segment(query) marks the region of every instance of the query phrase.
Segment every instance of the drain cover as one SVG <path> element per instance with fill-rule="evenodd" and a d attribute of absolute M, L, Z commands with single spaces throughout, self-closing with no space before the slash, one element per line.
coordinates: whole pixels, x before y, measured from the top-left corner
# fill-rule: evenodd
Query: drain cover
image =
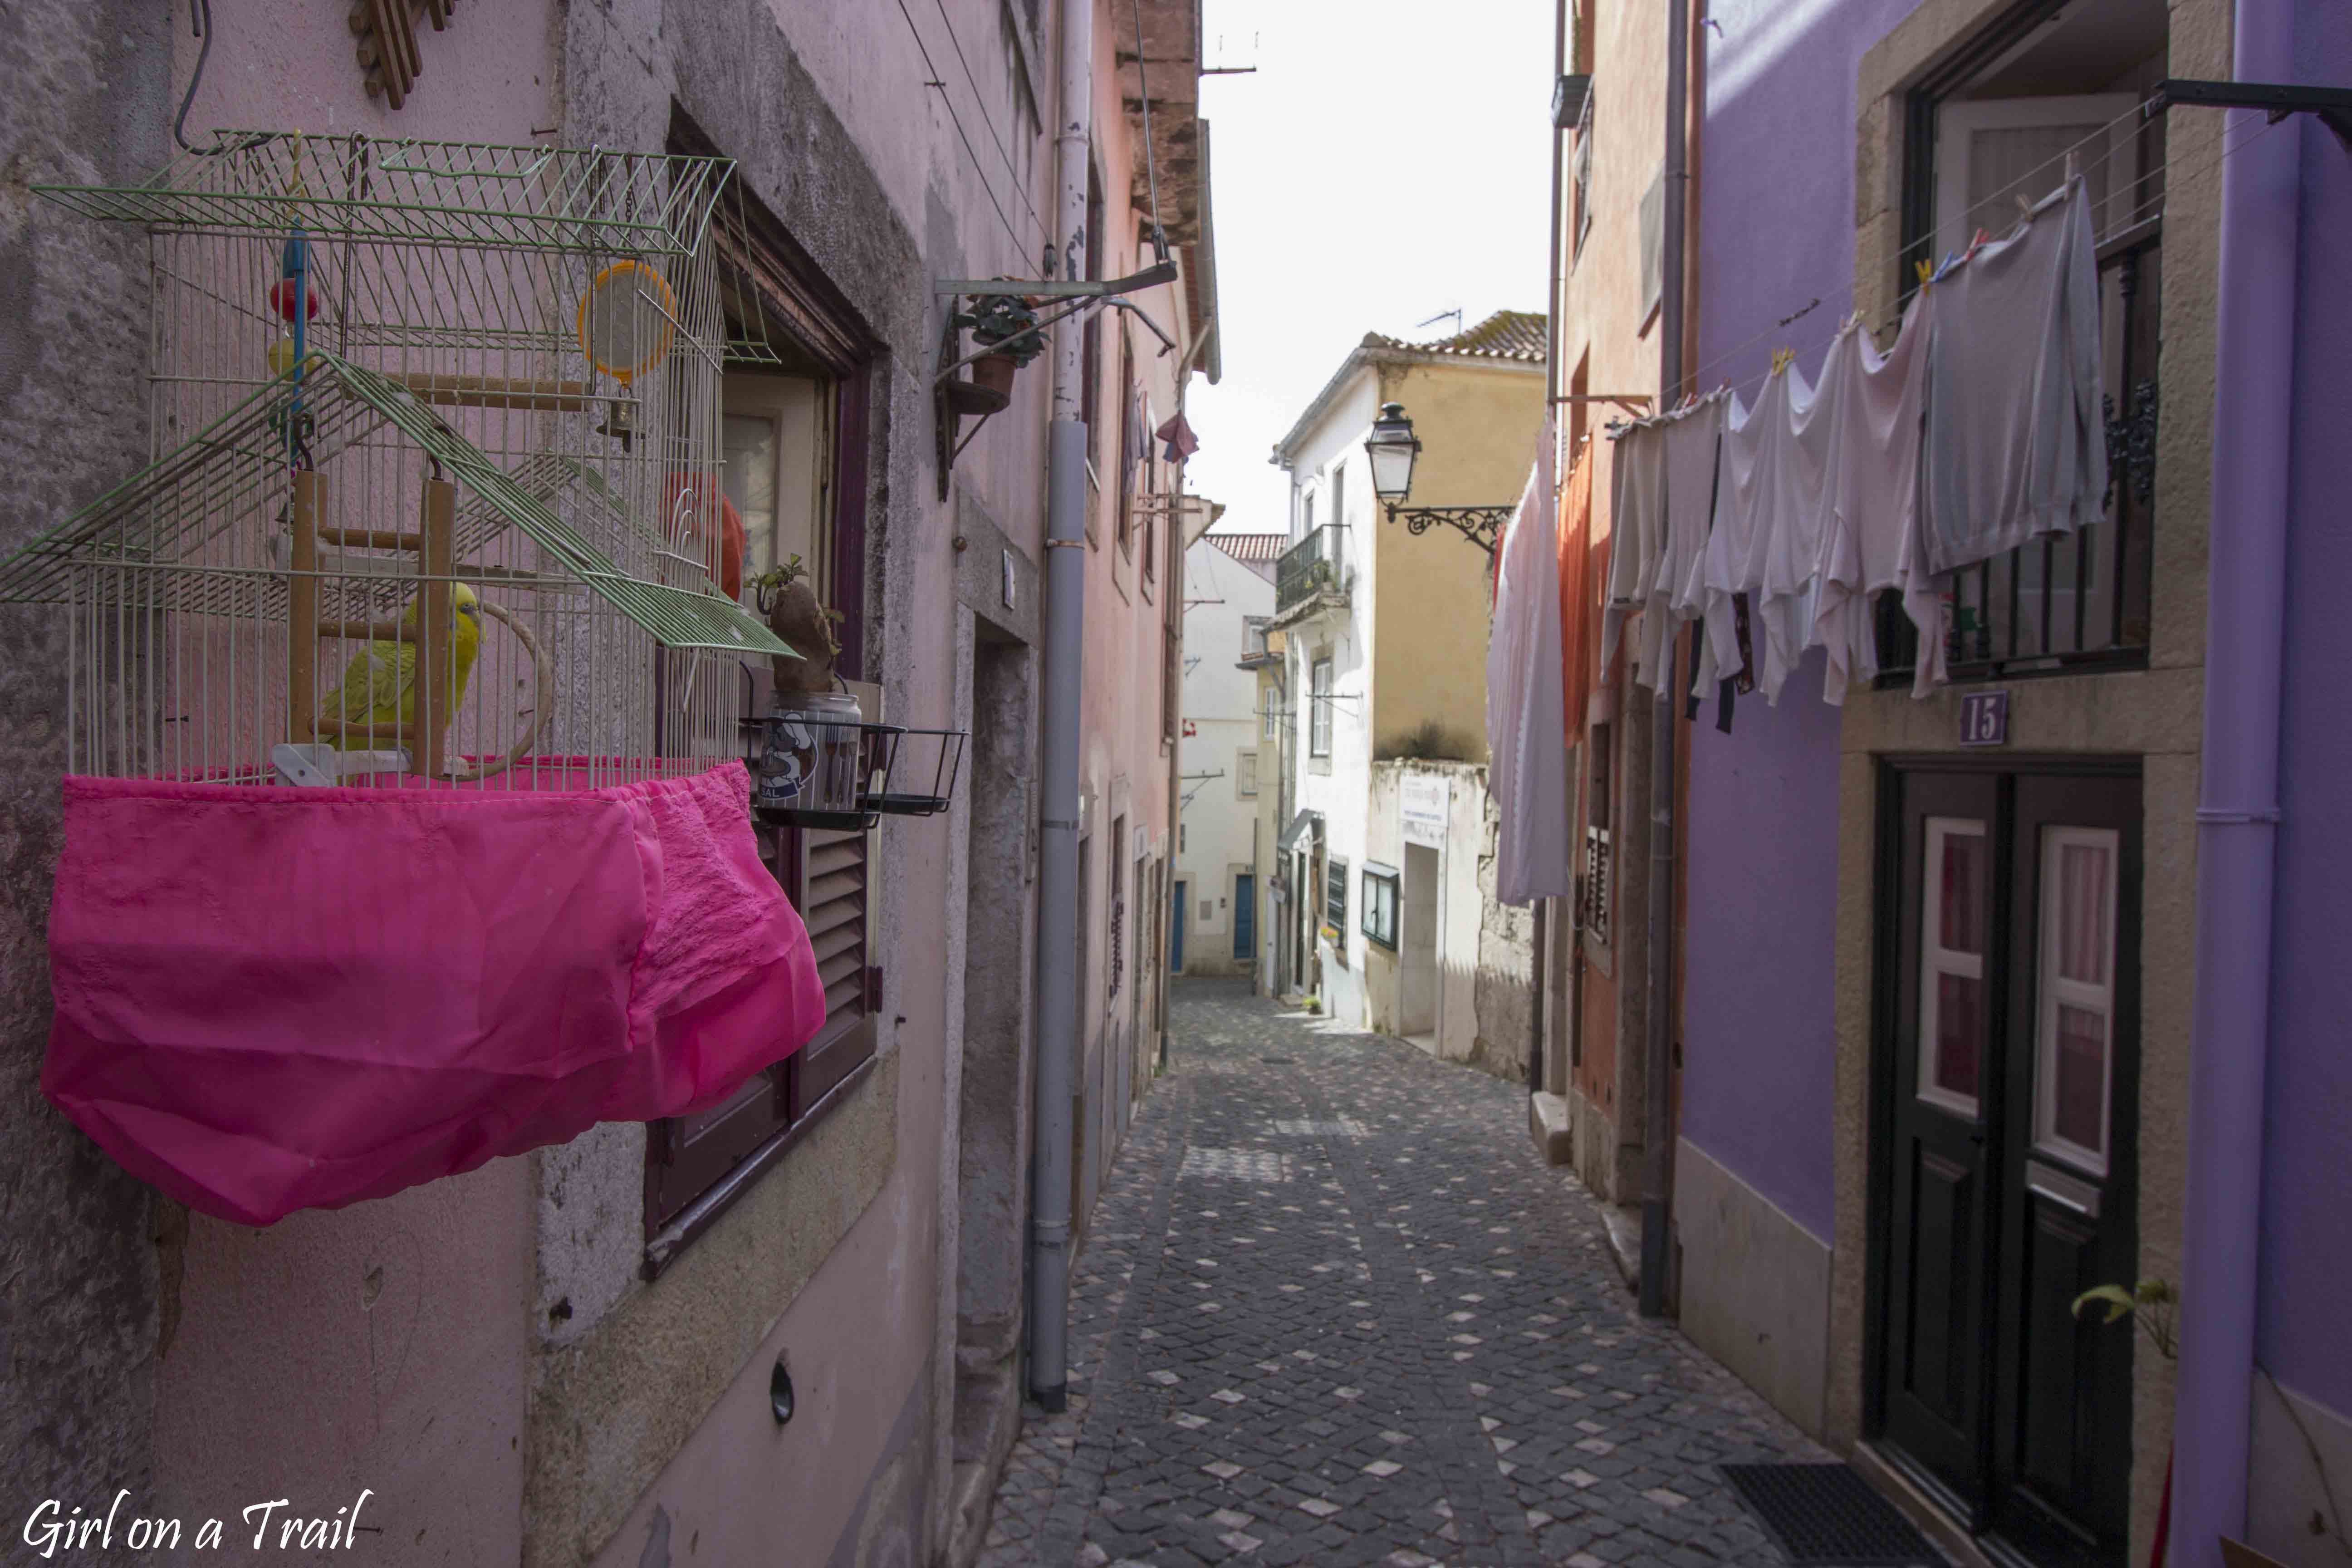
<path fill-rule="evenodd" d="M 1290 1065 L 1293 1059 L 1287 1057 L 1268 1056 L 1261 1058 L 1262 1063 L 1268 1065 Z"/>
<path fill-rule="evenodd" d="M 1759 1464 L 1723 1466 L 1722 1470 L 1794 1568 L 1936 1568 L 1943 1560 L 1902 1514 L 1846 1464 Z"/>

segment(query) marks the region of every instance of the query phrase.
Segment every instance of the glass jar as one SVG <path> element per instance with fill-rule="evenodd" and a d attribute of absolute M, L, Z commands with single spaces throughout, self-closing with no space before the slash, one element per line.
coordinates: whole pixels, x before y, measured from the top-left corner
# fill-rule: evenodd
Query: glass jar
<path fill-rule="evenodd" d="M 854 694 L 839 691 L 794 696 L 792 710 L 775 712 L 768 719 L 761 762 L 758 803 L 764 806 L 842 814 L 859 811 L 863 744 L 862 710 Z"/>

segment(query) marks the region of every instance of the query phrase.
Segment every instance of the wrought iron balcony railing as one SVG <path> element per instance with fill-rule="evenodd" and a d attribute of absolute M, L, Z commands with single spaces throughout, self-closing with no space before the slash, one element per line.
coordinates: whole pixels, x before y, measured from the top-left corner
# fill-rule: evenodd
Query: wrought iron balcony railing
<path fill-rule="evenodd" d="M 1350 583 L 1347 557 L 1349 530 L 1345 525 L 1327 524 L 1310 532 L 1278 559 L 1276 575 L 1276 614 L 1282 615 L 1322 594 L 1344 602 Z"/>

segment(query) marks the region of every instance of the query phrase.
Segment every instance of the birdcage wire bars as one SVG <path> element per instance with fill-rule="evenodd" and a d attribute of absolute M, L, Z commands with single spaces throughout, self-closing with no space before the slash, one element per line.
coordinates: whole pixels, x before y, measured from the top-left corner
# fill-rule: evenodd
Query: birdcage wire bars
<path fill-rule="evenodd" d="M 52 604 L 63 615 L 69 651 L 68 767 L 77 773 L 234 782 L 289 783 L 283 745 L 326 771 L 299 782 L 545 789 L 608 784 L 697 770 L 737 754 L 737 662 L 782 647 L 732 599 L 741 570 L 719 486 L 719 374 L 730 331 L 709 233 L 732 165 L 712 158 L 227 132 L 221 156 L 180 158 L 141 187 L 41 187 L 38 194 L 89 216 L 146 226 L 152 284 L 148 412 L 156 462 L 0 568 L 0 597 Z"/>

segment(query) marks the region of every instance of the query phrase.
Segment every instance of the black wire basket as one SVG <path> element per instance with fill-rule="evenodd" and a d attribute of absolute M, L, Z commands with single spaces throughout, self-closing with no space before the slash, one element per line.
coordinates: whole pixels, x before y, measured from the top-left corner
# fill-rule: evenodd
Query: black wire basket
<path fill-rule="evenodd" d="M 893 740 L 893 754 L 911 740 L 916 747 L 912 766 L 920 777 L 919 760 L 924 747 L 931 748 L 932 761 L 928 793 L 892 790 L 888 769 L 884 771 L 879 785 L 867 795 L 864 803 L 873 812 L 892 816 L 928 816 L 944 812 L 950 806 L 960 772 L 968 732 L 961 730 L 908 728 Z"/>
<path fill-rule="evenodd" d="M 891 797 L 890 780 L 904 727 L 868 721 L 828 721 L 805 713 L 773 714 L 756 721 L 761 739 L 753 774 L 752 815 L 764 825 L 835 831 L 860 831 L 876 826 L 882 809 L 877 803 Z M 856 803 L 845 809 L 835 804 L 845 799 Z"/>

